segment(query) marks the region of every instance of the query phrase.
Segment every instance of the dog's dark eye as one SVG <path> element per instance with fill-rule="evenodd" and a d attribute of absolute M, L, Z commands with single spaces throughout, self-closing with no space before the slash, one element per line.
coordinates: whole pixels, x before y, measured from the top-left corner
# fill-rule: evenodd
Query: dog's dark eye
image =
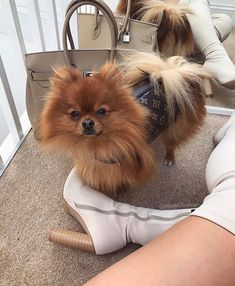
<path fill-rule="evenodd" d="M 105 108 L 101 108 L 97 110 L 97 114 L 99 115 L 103 115 L 106 114 L 106 109 Z"/>
<path fill-rule="evenodd" d="M 73 119 L 77 119 L 80 115 L 80 112 L 78 111 L 74 111 L 76 110 L 72 111 L 69 113 L 70 115 Z"/>

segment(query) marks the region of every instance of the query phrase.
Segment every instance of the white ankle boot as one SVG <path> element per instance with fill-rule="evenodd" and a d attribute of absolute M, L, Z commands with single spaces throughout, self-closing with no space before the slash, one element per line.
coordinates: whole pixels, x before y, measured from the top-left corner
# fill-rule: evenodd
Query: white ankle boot
<path fill-rule="evenodd" d="M 63 194 L 66 204 L 81 218 L 83 226 L 91 236 L 94 246 L 96 254 L 104 254 L 112 252 L 122 248 L 127 244 L 132 242 L 143 245 L 153 239 L 184 218 L 191 214 L 192 209 L 162 210 L 157 210 L 138 207 L 115 201 L 101 193 L 92 189 L 83 183 L 74 170 L 72 170 L 66 181 Z"/>
<path fill-rule="evenodd" d="M 189 0 L 189 6 L 193 13 L 187 15 L 192 31 L 196 45 L 205 57 L 204 67 L 210 72 L 212 76 L 224 86 L 235 90 L 235 67 L 223 46 L 220 42 L 215 31 L 211 16 L 209 4 L 207 0 Z"/>

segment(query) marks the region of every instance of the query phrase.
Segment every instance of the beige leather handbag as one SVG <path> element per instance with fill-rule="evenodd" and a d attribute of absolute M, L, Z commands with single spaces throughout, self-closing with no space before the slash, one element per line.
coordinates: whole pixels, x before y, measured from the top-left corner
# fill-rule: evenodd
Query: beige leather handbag
<path fill-rule="evenodd" d="M 53 73 L 53 69 L 57 67 L 69 65 L 69 66 L 78 67 L 80 71 L 85 73 L 99 68 L 108 60 L 113 60 L 116 55 L 121 52 L 116 50 L 117 44 L 118 27 L 113 14 L 109 7 L 101 0 L 79 0 L 70 8 L 66 16 L 63 31 L 63 45 L 64 51 L 56 51 L 35 53 L 27 54 L 26 57 L 27 77 L 26 96 L 26 104 L 28 115 L 37 138 L 37 123 L 44 104 L 45 99 L 50 86 L 50 82 L 49 80 Z M 73 13 L 82 5 L 92 5 L 101 11 L 106 19 L 111 37 L 111 48 L 90 50 L 68 50 L 67 35 L 70 19 Z"/>
<path fill-rule="evenodd" d="M 144 51 L 158 51 L 157 33 L 161 22 L 162 17 L 159 13 L 159 23 L 154 24 L 136 20 L 130 19 L 131 4 L 131 0 L 127 0 L 127 11 L 125 17 L 117 16 L 115 18 L 117 23 L 118 29 L 118 43 L 117 48 L 128 49 L 134 49 Z M 78 31 L 79 47 L 83 49 L 86 48 L 102 48 L 110 46 L 110 39 L 111 38 L 107 37 L 108 33 L 108 27 L 107 23 L 104 18 L 104 16 L 99 14 L 97 9 L 95 14 L 77 13 L 78 27 L 79 27 Z M 74 43 L 71 36 L 71 32 L 69 28 L 68 35 L 70 40 L 70 44 L 72 49 L 74 48 Z M 74 0 L 68 5 L 67 12 L 78 2 Z"/>

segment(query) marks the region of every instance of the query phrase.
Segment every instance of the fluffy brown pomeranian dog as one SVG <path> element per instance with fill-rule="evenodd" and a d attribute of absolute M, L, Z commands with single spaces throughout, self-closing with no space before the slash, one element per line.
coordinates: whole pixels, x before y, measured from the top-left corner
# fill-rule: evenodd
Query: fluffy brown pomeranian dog
<path fill-rule="evenodd" d="M 129 88 L 123 82 L 122 76 L 116 65 L 112 64 L 106 64 L 98 72 L 91 77 L 83 78 L 79 70 L 75 69 L 64 68 L 57 71 L 51 80 L 51 90 L 40 120 L 40 134 L 41 142 L 54 150 L 63 151 L 71 155 L 74 160 L 78 174 L 84 179 L 87 184 L 96 189 L 105 192 L 112 193 L 116 193 L 131 186 L 135 186 L 143 182 L 153 174 L 155 163 L 152 150 L 147 142 L 147 119 L 149 115 L 148 110 L 136 102 Z"/>
<path fill-rule="evenodd" d="M 160 23 L 157 36 L 158 40 L 159 51 L 165 56 L 168 57 L 177 55 L 184 56 L 192 56 L 198 53 L 198 51 L 194 43 L 193 37 L 190 25 L 186 15 L 188 13 L 192 13 L 189 7 L 185 5 L 180 5 L 172 2 L 168 0 L 163 1 L 155 0 L 131 0 L 131 18 L 134 19 L 152 23 Z M 116 14 L 121 15 L 125 15 L 126 11 L 126 0 L 120 0 L 116 10 Z"/>
<path fill-rule="evenodd" d="M 169 117 L 168 127 L 161 134 L 167 150 L 166 159 L 169 166 L 175 160 L 174 155 L 175 148 L 194 135 L 202 124 L 205 114 L 205 103 L 202 78 L 207 75 L 199 65 L 189 63 L 181 57 L 174 57 L 165 61 L 154 55 L 146 53 L 134 52 L 123 57 L 123 61 L 121 65 L 110 63 L 106 64 L 90 77 L 83 77 L 79 70 L 70 68 L 64 68 L 57 70 L 51 80 L 51 87 L 40 121 L 40 132 L 41 142 L 53 150 L 57 150 L 72 155 L 78 173 L 86 183 L 97 190 L 111 194 L 116 194 L 122 190 L 142 184 L 154 174 L 156 158 L 149 142 L 148 126 L 151 115 L 149 110 L 135 99 L 131 87 L 149 77 L 153 87 L 159 79 L 162 81 L 168 109 Z"/>

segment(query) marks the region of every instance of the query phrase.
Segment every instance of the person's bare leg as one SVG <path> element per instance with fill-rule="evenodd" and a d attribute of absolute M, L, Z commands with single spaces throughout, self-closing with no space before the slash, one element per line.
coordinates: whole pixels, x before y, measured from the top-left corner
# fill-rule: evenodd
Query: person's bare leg
<path fill-rule="evenodd" d="M 192 216 L 183 220 L 164 233 L 154 240 L 115 264 L 85 284 L 87 286 L 112 286 L 116 285 L 141 286 L 180 286 L 184 285 L 197 286 L 235 286 L 235 236 L 231 233 L 219 226 L 203 218 Z"/>

